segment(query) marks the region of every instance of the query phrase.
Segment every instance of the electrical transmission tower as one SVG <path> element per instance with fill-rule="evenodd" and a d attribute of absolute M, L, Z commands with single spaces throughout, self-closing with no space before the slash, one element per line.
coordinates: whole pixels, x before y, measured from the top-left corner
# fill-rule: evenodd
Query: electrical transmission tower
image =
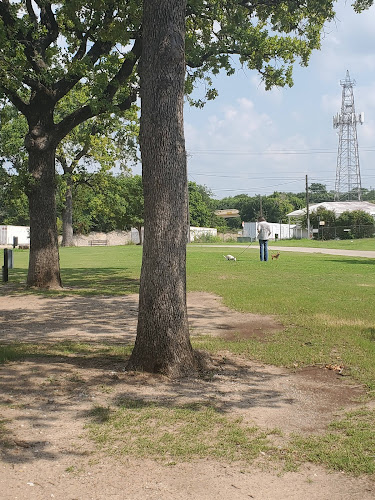
<path fill-rule="evenodd" d="M 335 201 L 342 201 L 361 200 L 361 182 L 359 160 L 357 132 L 357 123 L 363 124 L 364 120 L 364 114 L 363 112 L 358 115 L 355 114 L 353 88 L 355 81 L 350 79 L 349 72 L 347 70 L 345 80 L 341 80 L 339 84 L 343 87 L 342 95 L 341 113 L 333 117 L 333 126 L 338 129 L 339 140 L 337 160 L 335 191 Z"/>

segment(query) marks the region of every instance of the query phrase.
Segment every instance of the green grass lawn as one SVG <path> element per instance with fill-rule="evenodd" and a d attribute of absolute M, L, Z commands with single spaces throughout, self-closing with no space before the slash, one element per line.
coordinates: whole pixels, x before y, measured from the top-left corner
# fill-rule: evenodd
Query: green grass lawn
<path fill-rule="evenodd" d="M 270 240 L 268 245 L 273 246 L 320 248 L 362 250 L 367 251 L 371 250 L 375 251 L 375 238 L 363 238 L 365 239 L 343 240 L 326 240 L 304 239 L 276 240 Z M 201 243 L 199 242 L 193 243 L 189 246 L 196 246 L 209 245 L 213 246 L 218 245 L 233 245 L 242 247 L 253 246 L 257 246 L 259 242 L 238 243 L 234 241 L 227 242 L 221 241 L 218 237 L 217 241 L 206 243 Z"/>
<path fill-rule="evenodd" d="M 275 315 L 284 325 L 284 330 L 269 335 L 264 341 L 253 339 L 230 342 L 203 336 L 194 340 L 194 347 L 214 352 L 225 349 L 266 363 L 291 367 L 318 364 L 345 364 L 345 373 L 366 386 L 369 399 L 375 396 L 375 259 L 289 252 L 282 252 L 280 259 L 263 263 L 258 260 L 258 245 L 253 248 L 239 247 L 230 251 L 239 258 L 236 262 L 223 259 L 223 248 L 189 246 L 187 252 L 188 291 L 207 291 L 221 296 L 226 305 L 239 311 Z M 142 249 L 138 246 L 60 248 L 62 277 L 66 290 L 52 293 L 71 294 L 122 294 L 138 292 Z M 375 436 L 375 420 L 373 411 L 349 417 L 335 426 L 323 438 L 296 439 L 293 445 L 294 455 L 296 449 L 308 459 L 353 472 L 374 472 L 374 441 L 369 442 L 364 454 L 370 457 L 365 465 L 355 462 L 349 448 L 363 441 L 363 434 Z M 25 293 L 24 287 L 29 252 L 16 250 L 14 255 L 15 269 L 9 271 L 9 284 L 0 288 L 2 294 Z M 331 442 L 348 444 L 342 453 L 336 448 L 332 450 Z M 345 456 L 349 457 L 350 467 L 345 468 Z M 350 242 L 338 242 L 350 248 Z"/>

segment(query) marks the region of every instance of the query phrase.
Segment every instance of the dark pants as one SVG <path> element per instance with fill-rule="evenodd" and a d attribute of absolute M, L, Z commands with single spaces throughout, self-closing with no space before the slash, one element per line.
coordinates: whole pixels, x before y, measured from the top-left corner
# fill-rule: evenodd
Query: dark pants
<path fill-rule="evenodd" d="M 260 251 L 260 261 L 268 261 L 268 240 L 265 240 L 259 239 Z"/>

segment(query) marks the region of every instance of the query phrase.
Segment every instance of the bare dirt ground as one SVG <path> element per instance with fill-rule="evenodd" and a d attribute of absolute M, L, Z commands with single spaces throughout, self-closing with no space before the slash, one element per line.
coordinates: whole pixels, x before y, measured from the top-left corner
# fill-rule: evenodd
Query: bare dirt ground
<path fill-rule="evenodd" d="M 88 411 L 97 405 L 112 406 L 119 394 L 135 399 L 168 401 L 173 404 L 208 400 L 213 401 L 227 415 L 242 415 L 244 420 L 267 429 L 280 428 L 286 436 L 292 432 L 320 434 L 334 417 L 355 406 L 363 391 L 360 386 L 330 370 L 314 367 L 294 372 L 221 353 L 214 360 L 214 374 L 209 381 L 197 378 L 169 381 L 163 378 L 124 372 L 122 363 L 115 364 L 104 358 L 97 360 L 73 357 L 35 358 L 19 363 L 9 363 L 0 367 L 0 420 L 6 421 L 7 435 L 0 438 L 0 499 L 5 500 L 47 499 L 82 500 L 211 500 L 276 499 L 365 500 L 375 498 L 375 482 L 367 477 L 352 477 L 338 472 L 330 473 L 321 467 L 307 464 L 298 471 L 279 474 L 279 470 L 262 469 L 254 465 L 232 464 L 211 460 L 202 460 L 168 466 L 149 460 L 140 460 L 129 457 L 121 463 L 113 457 L 101 455 L 87 438 L 85 427 Z M 64 340 L 127 343 L 134 341 L 137 316 L 137 296 L 111 297 L 72 297 L 0 296 L 1 342 L 54 342 Z M 230 338 L 235 335 L 265 338 L 283 328 L 274 318 L 234 312 L 223 306 L 219 298 L 205 293 L 192 293 L 188 299 L 189 315 L 192 335 L 207 334 Z M 103 386 L 112 388 L 109 392 L 103 391 Z M 1 446 L 1 441 L 7 441 L 8 446 Z"/>

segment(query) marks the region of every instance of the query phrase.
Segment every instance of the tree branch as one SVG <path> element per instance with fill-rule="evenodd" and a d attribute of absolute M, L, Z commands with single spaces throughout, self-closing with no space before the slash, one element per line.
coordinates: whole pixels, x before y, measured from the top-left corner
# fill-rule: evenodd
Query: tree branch
<path fill-rule="evenodd" d="M 0 89 L 7 97 L 18 110 L 19 111 L 26 117 L 27 117 L 29 106 L 19 97 L 17 93 L 6 87 L 2 84 L 0 84 Z"/>
<path fill-rule="evenodd" d="M 32 6 L 32 1 L 30 0 L 26 0 L 26 5 L 29 16 L 36 29 L 38 25 L 38 23 L 37 18 Z"/>
<path fill-rule="evenodd" d="M 82 42 L 73 58 L 73 62 L 80 60 L 86 62 L 90 65 L 94 65 L 100 57 L 109 53 L 113 45 L 112 42 L 99 40 L 96 40 L 86 55 L 87 42 L 91 32 L 96 30 L 98 25 L 95 26 L 91 27 L 85 35 L 75 29 L 76 36 L 83 41 Z M 82 77 L 83 76 L 81 72 L 77 72 L 76 74 L 67 75 L 54 85 L 54 90 L 57 101 L 67 94 Z M 104 15 L 102 30 L 104 32 L 107 27 L 109 27 L 113 19 L 114 9 L 108 9 Z"/>
<path fill-rule="evenodd" d="M 63 170 L 64 174 L 71 173 L 71 169 L 68 166 L 66 158 L 64 154 L 63 154 L 60 149 L 59 153 L 57 150 L 56 153 L 56 160 L 61 166 Z"/>
<path fill-rule="evenodd" d="M 133 91 L 130 96 L 128 96 L 125 100 L 118 104 L 118 106 L 117 106 L 120 111 L 125 111 L 129 109 L 136 100 L 137 98 L 137 93 L 136 89 L 134 89 L 134 93 Z"/>
<path fill-rule="evenodd" d="M 98 114 L 97 111 L 93 111 L 92 106 L 86 105 L 76 110 L 72 113 L 68 115 L 56 125 L 55 131 L 54 138 L 55 143 L 57 144 L 74 128 L 80 124 Z"/>
<path fill-rule="evenodd" d="M 77 39 L 82 41 L 72 60 L 74 62 L 82 59 L 86 52 L 87 47 L 87 43 L 92 33 L 95 33 L 98 27 L 98 23 L 91 25 L 89 29 L 85 33 L 79 29 L 76 25 L 80 23 L 78 18 L 76 16 L 76 20 L 72 19 L 74 25 L 73 29 L 68 31 L 73 32 Z"/>
<path fill-rule="evenodd" d="M 135 66 L 141 55 L 142 49 L 142 45 L 141 38 L 139 37 L 135 39 L 133 47 L 128 56 L 124 61 L 119 71 L 118 72 L 109 83 L 104 91 L 104 95 L 106 99 L 113 99 L 113 97 L 119 88 L 131 75 L 133 71 Z"/>
<path fill-rule="evenodd" d="M 31 31 L 25 34 L 22 30 L 17 28 L 17 19 L 12 14 L 10 10 L 10 4 L 8 0 L 0 0 L 0 16 L 2 19 L 6 29 L 13 32 L 11 36 L 9 34 L 9 39 L 15 38 L 20 44 L 24 46 L 24 51 L 28 61 L 34 70 L 38 73 L 45 68 L 45 64 L 40 54 L 37 53 L 33 40 Z M 36 19 L 34 14 L 34 16 L 34 22 Z"/>
<path fill-rule="evenodd" d="M 72 170 L 77 166 L 80 160 L 81 159 L 85 156 L 86 156 L 89 150 L 90 146 L 90 141 L 88 136 L 83 147 L 80 152 L 79 151 L 73 160 L 71 166 Z M 90 135 L 95 135 L 95 125 L 93 125 L 92 128 Z"/>
<path fill-rule="evenodd" d="M 4 24 L 7 26 L 13 26 L 15 21 L 9 10 L 10 4 L 8 0 L 1 0 L 0 3 L 0 16 L 3 20 Z"/>
<path fill-rule="evenodd" d="M 87 155 L 90 147 L 90 142 L 89 137 L 86 140 L 84 145 L 81 150 L 76 155 L 69 166 L 66 158 L 62 151 L 62 148 L 60 148 L 60 151 L 56 152 L 56 159 L 60 164 L 63 169 L 64 174 L 71 174 L 82 158 Z M 91 130 L 95 130 L 95 125 L 93 125 Z"/>
<path fill-rule="evenodd" d="M 141 39 L 137 37 L 128 58 L 126 58 L 118 72 L 108 84 L 103 93 L 103 97 L 96 102 L 95 110 L 89 105 L 82 107 L 64 118 L 57 126 L 57 136 L 60 140 L 64 137 L 75 127 L 84 121 L 94 116 L 104 113 L 108 110 L 108 104 L 113 102 L 113 98 L 120 87 L 130 77 L 137 62 L 141 54 Z M 137 95 L 135 90 L 124 101 L 118 104 L 118 109 L 122 111 L 128 110 L 136 99 Z M 61 88 L 55 93 L 56 99 L 61 97 L 73 86 L 74 79 L 70 80 L 60 81 Z"/>
<path fill-rule="evenodd" d="M 53 90 L 55 97 L 56 102 L 66 95 L 79 81 L 83 76 L 82 72 L 78 72 L 74 74 L 69 74 L 64 77 L 54 84 Z M 85 62 L 86 59 L 89 65 L 94 65 L 97 60 L 102 56 L 109 53 L 112 47 L 112 42 L 104 42 L 100 41 L 95 43 L 91 48 L 87 54 L 82 60 Z"/>
<path fill-rule="evenodd" d="M 41 10 L 40 18 L 42 23 L 47 29 L 47 33 L 44 37 L 40 39 L 39 46 L 44 59 L 45 50 L 48 46 L 56 40 L 59 34 L 59 28 L 52 10 L 50 3 L 36 1 Z"/>
<path fill-rule="evenodd" d="M 90 105 L 83 106 L 64 118 L 60 123 L 56 125 L 54 139 L 56 145 L 74 128 L 90 118 L 104 113 L 108 111 L 107 103 L 103 103 L 102 108 L 98 102 L 94 110 Z M 137 92 L 134 92 L 123 101 L 117 107 L 120 111 L 124 111 L 130 108 L 137 96 Z"/>

